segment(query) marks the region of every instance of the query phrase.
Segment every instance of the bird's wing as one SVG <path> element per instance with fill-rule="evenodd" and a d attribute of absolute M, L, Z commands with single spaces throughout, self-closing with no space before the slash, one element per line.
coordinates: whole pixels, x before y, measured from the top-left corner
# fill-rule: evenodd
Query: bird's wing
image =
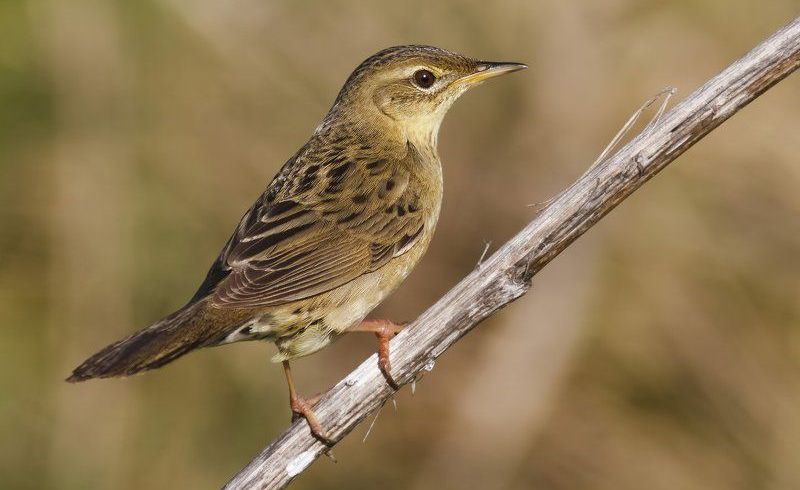
<path fill-rule="evenodd" d="M 374 159 L 368 161 L 301 152 L 278 176 L 269 189 L 245 216 L 223 251 L 198 294 L 205 290 L 214 306 L 237 308 L 273 306 L 310 297 L 331 290 L 380 267 L 391 259 L 408 251 L 422 236 L 425 222 L 419 207 L 419 197 L 410 182 L 409 167 L 401 161 Z M 405 158 L 414 158 L 410 151 Z"/>

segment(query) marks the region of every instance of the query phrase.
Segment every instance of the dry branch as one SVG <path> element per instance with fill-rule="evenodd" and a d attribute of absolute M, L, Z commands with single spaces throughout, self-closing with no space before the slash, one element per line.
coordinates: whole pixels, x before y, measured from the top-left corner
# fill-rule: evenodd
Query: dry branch
<path fill-rule="evenodd" d="M 391 343 L 393 374 L 398 383 L 406 384 L 414 380 L 421 370 L 431 367 L 436 358 L 489 315 L 523 295 L 530 289 L 532 277 L 576 239 L 634 191 L 717 126 L 800 66 L 800 16 L 705 84 L 612 156 L 597 163 L 559 196 L 519 233 L 479 266 L 395 338 Z M 378 369 L 374 354 L 326 393 L 315 408 L 317 416 L 330 437 L 338 442 L 393 394 Z M 310 435 L 305 421 L 299 420 L 272 442 L 227 484 L 227 489 L 282 488 L 312 463 L 326 448 Z"/>

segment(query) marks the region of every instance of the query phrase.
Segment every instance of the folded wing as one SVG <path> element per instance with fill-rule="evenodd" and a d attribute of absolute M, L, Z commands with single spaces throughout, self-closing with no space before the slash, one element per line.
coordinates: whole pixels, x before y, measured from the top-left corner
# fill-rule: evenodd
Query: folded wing
<path fill-rule="evenodd" d="M 393 258 L 410 250 L 422 235 L 424 223 L 407 165 L 381 160 L 353 160 L 334 157 L 321 163 L 289 162 L 267 192 L 248 212 L 222 252 L 196 297 L 210 295 L 212 305 L 219 307 L 242 308 L 274 306 L 318 295 L 343 285 L 364 274 L 377 270 Z"/>

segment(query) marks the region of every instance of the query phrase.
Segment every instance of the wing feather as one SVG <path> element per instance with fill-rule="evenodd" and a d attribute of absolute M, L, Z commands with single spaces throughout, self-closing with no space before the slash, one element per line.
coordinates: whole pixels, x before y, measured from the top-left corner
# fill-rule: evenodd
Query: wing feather
<path fill-rule="evenodd" d="M 360 158 L 334 153 L 317 152 L 306 149 L 287 164 L 267 191 L 246 214 L 210 272 L 200 291 L 210 291 L 214 306 L 240 308 L 273 306 L 314 296 L 336 288 L 362 275 L 378 269 L 393 258 L 411 249 L 421 236 L 425 224 L 407 162 L 370 159 L 368 154 Z M 413 158 L 410 152 L 403 158 Z"/>

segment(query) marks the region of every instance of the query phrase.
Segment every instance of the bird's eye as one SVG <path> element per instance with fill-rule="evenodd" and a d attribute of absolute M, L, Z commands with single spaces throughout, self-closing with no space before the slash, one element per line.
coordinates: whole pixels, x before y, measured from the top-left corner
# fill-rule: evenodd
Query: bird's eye
<path fill-rule="evenodd" d="M 429 88 L 432 86 L 436 79 L 433 73 L 425 69 L 421 69 L 416 71 L 413 75 L 413 79 L 415 84 L 419 87 L 425 89 Z"/>

